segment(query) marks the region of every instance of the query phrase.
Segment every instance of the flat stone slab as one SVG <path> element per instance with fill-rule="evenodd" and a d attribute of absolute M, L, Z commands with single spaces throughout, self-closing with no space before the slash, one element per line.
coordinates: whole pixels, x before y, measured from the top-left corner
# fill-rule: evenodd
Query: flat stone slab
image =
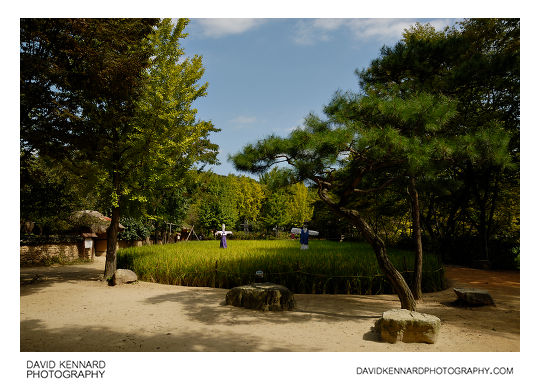
<path fill-rule="evenodd" d="M 292 310 L 295 306 L 295 301 L 293 293 L 289 289 L 284 286 L 266 282 L 268 283 L 259 283 L 236 287 L 229 290 L 226 295 L 226 304 L 246 308 L 267 311 L 275 311 Z"/>
<path fill-rule="evenodd" d="M 459 300 L 464 304 L 472 306 L 495 305 L 495 304 L 491 296 L 487 290 L 478 289 L 474 288 L 455 288 L 453 289 Z"/>
<path fill-rule="evenodd" d="M 136 273 L 128 269 L 117 269 L 114 274 L 112 278 L 112 281 L 113 285 L 124 284 L 135 282 L 138 279 Z"/>
<path fill-rule="evenodd" d="M 407 343 L 428 343 L 432 344 L 436 342 L 439 332 L 441 323 L 439 318 L 433 315 L 421 313 L 404 309 L 393 309 L 383 313 L 381 318 L 375 322 L 375 329 L 383 340 L 392 343 L 399 341 Z"/>

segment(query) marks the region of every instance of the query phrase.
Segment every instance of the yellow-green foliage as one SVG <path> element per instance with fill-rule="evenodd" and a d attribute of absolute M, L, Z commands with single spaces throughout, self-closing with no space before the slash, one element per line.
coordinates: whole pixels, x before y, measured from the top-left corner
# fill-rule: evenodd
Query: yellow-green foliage
<path fill-rule="evenodd" d="M 391 293 L 391 287 L 384 279 L 379 269 L 374 255 L 369 245 L 362 243 L 340 243 L 327 241 L 311 240 L 309 250 L 300 250 L 298 241 L 287 240 L 279 241 L 256 241 L 228 240 L 228 249 L 219 249 L 219 241 L 195 241 L 155 246 L 147 246 L 118 250 L 118 267 L 133 269 L 141 280 L 169 284 L 228 288 L 256 281 L 255 271 L 262 270 L 264 274 L 264 280 L 284 285 L 297 293 L 339 293 L 362 294 Z M 427 254 L 424 259 L 423 288 L 425 292 L 443 289 L 444 273 L 436 257 Z M 414 253 L 400 250 L 390 250 L 390 257 L 396 267 L 408 278 L 413 267 Z"/>

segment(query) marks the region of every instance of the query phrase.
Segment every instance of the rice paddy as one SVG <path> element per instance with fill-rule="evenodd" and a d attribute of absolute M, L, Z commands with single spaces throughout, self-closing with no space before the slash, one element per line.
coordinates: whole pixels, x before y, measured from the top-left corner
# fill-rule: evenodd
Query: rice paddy
<path fill-rule="evenodd" d="M 219 241 L 194 241 L 152 246 L 144 246 L 118 250 L 118 267 L 131 269 L 136 272 L 140 280 L 175 285 L 228 288 L 260 281 L 266 281 L 284 285 L 296 293 L 323 294 L 372 294 L 393 293 L 392 289 L 380 271 L 371 247 L 365 243 L 342 243 L 320 240 L 310 240 L 309 250 L 300 250 L 299 242 L 292 240 L 261 241 L 253 240 L 228 240 L 228 249 L 219 249 Z M 444 289 L 444 270 L 437 257 L 429 254 L 424 254 L 422 288 L 425 293 Z M 414 266 L 414 253 L 410 251 L 391 249 L 387 251 L 392 262 L 408 282 Z M 257 271 L 263 271 L 263 278 L 255 276 Z"/>

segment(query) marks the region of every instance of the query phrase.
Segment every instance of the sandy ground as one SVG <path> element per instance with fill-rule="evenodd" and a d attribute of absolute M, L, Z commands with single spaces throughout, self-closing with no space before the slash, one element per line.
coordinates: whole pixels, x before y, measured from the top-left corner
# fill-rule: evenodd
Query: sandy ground
<path fill-rule="evenodd" d="M 263 312 L 224 305 L 226 289 L 180 287 L 143 282 L 112 287 L 100 280 L 104 266 L 104 256 L 91 263 L 79 265 L 21 268 L 20 305 L 20 351 L 112 351 L 229 351 L 293 351 L 297 352 L 314 351 L 332 352 L 385 351 L 520 351 L 520 277 L 518 272 L 485 271 L 451 266 L 447 266 L 447 275 L 452 287 L 475 287 L 489 290 L 497 306 L 469 308 L 458 307 L 453 304 L 456 298 L 451 288 L 440 292 L 426 294 L 418 306 L 418 311 L 438 316 L 443 324 L 436 344 L 382 343 L 371 329 L 376 319 L 386 310 L 401 307 L 395 295 L 318 295 L 296 294 L 297 310 L 289 312 Z"/>

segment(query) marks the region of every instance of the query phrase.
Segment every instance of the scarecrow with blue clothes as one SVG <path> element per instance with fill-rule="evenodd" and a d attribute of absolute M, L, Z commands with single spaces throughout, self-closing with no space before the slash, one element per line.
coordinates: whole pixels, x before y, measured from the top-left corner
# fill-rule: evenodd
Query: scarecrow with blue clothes
<path fill-rule="evenodd" d="M 300 245 L 302 250 L 304 250 L 308 249 L 308 244 L 309 236 L 318 236 L 319 232 L 307 229 L 308 222 L 306 221 L 301 229 L 299 228 L 292 228 L 291 231 L 292 234 L 299 234 L 300 236 Z"/>

